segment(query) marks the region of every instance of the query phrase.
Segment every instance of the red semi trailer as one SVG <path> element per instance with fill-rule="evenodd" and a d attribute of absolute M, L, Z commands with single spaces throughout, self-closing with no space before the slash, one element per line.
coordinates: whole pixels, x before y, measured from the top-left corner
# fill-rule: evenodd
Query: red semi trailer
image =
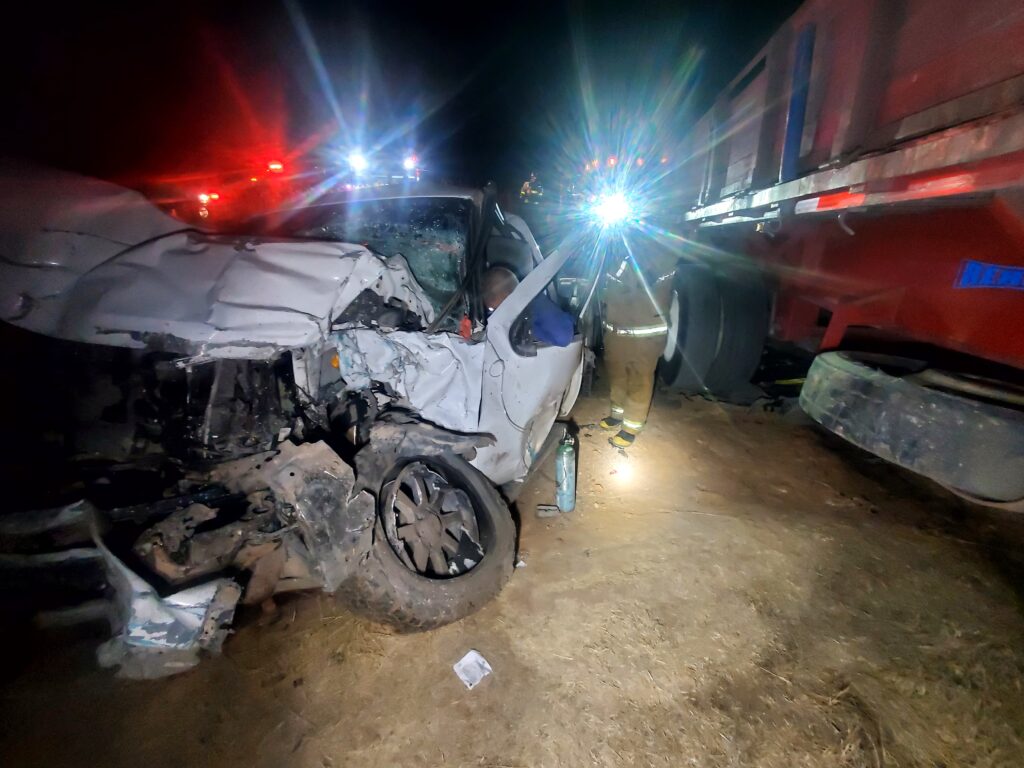
<path fill-rule="evenodd" d="M 682 390 L 727 397 L 748 384 L 767 340 L 815 352 L 800 395 L 801 406 L 818 422 L 861 447 L 979 501 L 1020 507 L 1024 490 L 1024 2 L 1014 0 L 808 0 L 720 96 L 687 137 L 682 178 L 684 251 L 671 310 L 671 338 L 661 368 L 664 380 Z"/>

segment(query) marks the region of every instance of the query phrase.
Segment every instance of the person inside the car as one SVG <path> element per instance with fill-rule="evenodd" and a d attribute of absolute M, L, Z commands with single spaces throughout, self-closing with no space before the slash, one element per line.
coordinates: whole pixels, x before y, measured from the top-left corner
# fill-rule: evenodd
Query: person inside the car
<path fill-rule="evenodd" d="M 571 343 L 575 332 L 573 316 L 559 308 L 543 291 L 530 302 L 528 310 L 530 314 L 532 335 L 535 340 L 555 346 L 564 347 Z M 506 267 L 496 266 L 488 269 L 484 272 L 482 280 L 482 295 L 488 315 L 494 312 L 518 285 L 519 281 L 514 272 Z"/>
<path fill-rule="evenodd" d="M 512 293 L 519 283 L 518 279 L 514 272 L 506 267 L 496 266 L 488 269 L 484 272 L 482 280 L 482 295 L 488 315 L 494 312 L 507 297 Z"/>

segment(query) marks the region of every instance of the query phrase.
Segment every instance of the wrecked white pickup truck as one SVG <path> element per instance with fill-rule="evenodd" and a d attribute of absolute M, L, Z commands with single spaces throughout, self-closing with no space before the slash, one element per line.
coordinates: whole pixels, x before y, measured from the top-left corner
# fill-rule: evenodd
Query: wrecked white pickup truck
<path fill-rule="evenodd" d="M 104 569 L 115 635 L 100 656 L 132 676 L 159 675 L 195 664 L 199 648 L 217 648 L 237 601 L 257 604 L 284 590 L 319 588 L 332 593 L 353 610 L 406 630 L 431 628 L 463 617 L 496 595 L 512 571 L 516 535 L 506 499 L 513 498 L 560 416 L 569 413 L 579 388 L 585 350 L 578 334 L 564 347 L 536 340 L 530 314 L 569 254 L 543 256 L 523 220 L 500 212 L 492 190 L 417 187 L 319 201 L 267 218 L 242 235 L 213 234 L 185 227 L 132 190 L 69 174 L 23 170 L 0 178 L 0 306 L 9 345 L 34 372 L 17 406 L 32 417 L 38 444 L 21 446 L 11 466 L 24 485 L 45 486 L 53 502 L 47 512 L 21 511 L 0 516 L 0 541 L 30 542 L 28 558 L 55 557 L 46 541 L 58 541 Z M 521 283 L 488 318 L 480 296 L 481 274 L 498 264 L 517 273 Z"/>

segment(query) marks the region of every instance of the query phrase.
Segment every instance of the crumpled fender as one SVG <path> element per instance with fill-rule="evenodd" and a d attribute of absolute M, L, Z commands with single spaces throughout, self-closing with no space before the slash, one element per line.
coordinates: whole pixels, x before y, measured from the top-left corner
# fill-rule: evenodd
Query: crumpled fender
<path fill-rule="evenodd" d="M 356 570 L 361 557 L 369 548 L 375 514 L 374 497 L 356 488 L 354 471 L 323 441 L 303 444 L 282 443 L 277 451 L 259 454 L 220 465 L 211 472 L 211 479 L 230 489 L 246 494 L 265 489 L 270 490 L 288 518 L 294 523 L 311 555 L 311 566 L 322 581 L 324 590 L 331 593 Z"/>
<path fill-rule="evenodd" d="M 496 439 L 490 434 L 464 434 L 450 431 L 399 412 L 391 412 L 385 420 L 378 421 L 371 427 L 369 441 L 355 456 L 357 487 L 376 493 L 386 475 L 400 457 L 456 454 L 470 461 L 475 457 L 477 449 L 494 445 Z"/>

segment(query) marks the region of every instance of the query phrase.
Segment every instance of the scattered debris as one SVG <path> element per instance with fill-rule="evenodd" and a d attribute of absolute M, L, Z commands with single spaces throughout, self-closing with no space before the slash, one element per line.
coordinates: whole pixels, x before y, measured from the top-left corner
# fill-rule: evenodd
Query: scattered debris
<path fill-rule="evenodd" d="M 492 668 L 486 659 L 477 650 L 471 650 L 453 666 L 454 671 L 467 688 L 471 690 L 480 683 L 482 679 L 492 673 Z"/>
<path fill-rule="evenodd" d="M 556 504 L 538 504 L 536 508 L 536 516 L 542 519 L 551 518 L 559 516 L 561 512 Z"/>
<path fill-rule="evenodd" d="M 835 495 L 825 499 L 825 504 L 830 507 L 845 509 L 851 509 L 866 505 L 866 501 L 862 498 L 853 497 L 837 492 Z"/>
<path fill-rule="evenodd" d="M 282 582 L 295 581 L 287 589 L 308 589 L 319 581 L 327 592 L 333 592 L 358 569 L 358 563 L 370 546 L 375 502 L 369 493 L 355 490 L 355 473 L 324 441 L 299 445 L 284 443 L 273 453 L 255 455 L 219 465 L 211 473 L 212 477 L 226 486 L 251 498 L 269 489 L 276 502 L 280 516 L 299 537 L 303 545 L 294 548 L 286 546 L 279 569 L 267 574 L 268 592 L 247 597 L 247 602 L 259 603 L 273 592 L 284 591 Z M 277 533 L 256 533 L 252 539 L 254 543 L 271 545 L 278 537 Z M 265 554 L 261 548 L 253 554 Z M 251 582 L 247 592 L 254 591 Z"/>
<path fill-rule="evenodd" d="M 517 560 L 515 564 L 515 568 L 521 568 L 526 567 L 527 563 L 521 558 Z"/>

